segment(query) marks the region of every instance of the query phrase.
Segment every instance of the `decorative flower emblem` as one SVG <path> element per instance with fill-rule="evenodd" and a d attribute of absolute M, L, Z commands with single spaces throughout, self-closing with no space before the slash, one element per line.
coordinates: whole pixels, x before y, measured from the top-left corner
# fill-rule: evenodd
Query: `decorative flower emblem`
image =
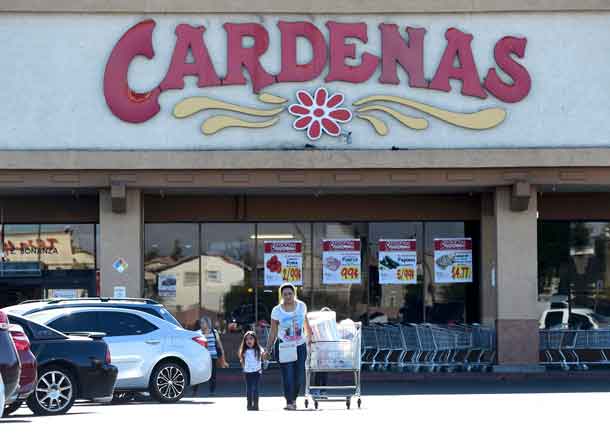
<path fill-rule="evenodd" d="M 324 132 L 332 136 L 339 136 L 341 130 L 338 123 L 345 123 L 351 120 L 352 116 L 351 111 L 338 107 L 344 102 L 344 97 L 342 93 L 337 93 L 330 95 L 325 88 L 318 88 L 313 97 L 305 90 L 297 91 L 296 96 L 299 104 L 290 105 L 288 111 L 298 118 L 293 122 L 293 127 L 298 130 L 306 130 L 308 137 L 312 140 L 318 140 Z"/>

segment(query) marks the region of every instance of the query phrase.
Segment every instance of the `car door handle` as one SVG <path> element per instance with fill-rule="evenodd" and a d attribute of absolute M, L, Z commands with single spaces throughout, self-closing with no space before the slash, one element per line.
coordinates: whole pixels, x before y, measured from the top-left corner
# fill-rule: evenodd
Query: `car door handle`
<path fill-rule="evenodd" d="M 144 342 L 148 343 L 146 344 L 155 345 L 160 344 L 160 341 L 158 340 L 148 340 Z"/>

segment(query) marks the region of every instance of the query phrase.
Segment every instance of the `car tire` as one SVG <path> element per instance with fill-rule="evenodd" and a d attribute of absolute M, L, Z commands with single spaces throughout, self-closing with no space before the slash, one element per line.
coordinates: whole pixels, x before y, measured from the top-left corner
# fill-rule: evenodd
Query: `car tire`
<path fill-rule="evenodd" d="M 183 366 L 175 362 L 168 361 L 159 363 L 155 368 L 151 376 L 149 388 L 150 394 L 152 398 L 161 403 L 174 403 L 180 400 L 186 393 L 188 383 L 186 370 Z"/>
<path fill-rule="evenodd" d="M 24 401 L 20 400 L 12 403 L 6 406 L 4 410 L 3 417 L 6 417 L 12 414 L 18 410 L 21 406 L 23 402 Z"/>
<path fill-rule="evenodd" d="M 72 373 L 63 367 L 57 366 L 49 366 L 38 371 L 38 378 L 35 391 L 26 401 L 27 405 L 34 414 L 43 416 L 52 415 L 60 415 L 68 412 L 76 400 L 78 392 L 78 385 L 76 379 Z"/>

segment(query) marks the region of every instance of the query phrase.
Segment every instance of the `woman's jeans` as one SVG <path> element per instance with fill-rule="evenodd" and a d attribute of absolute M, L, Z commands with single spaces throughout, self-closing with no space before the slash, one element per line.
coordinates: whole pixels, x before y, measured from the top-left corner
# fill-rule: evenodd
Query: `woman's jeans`
<path fill-rule="evenodd" d="M 305 343 L 297 347 L 297 359 L 295 362 L 283 363 L 279 364 L 281 369 L 284 395 L 287 404 L 295 403 L 301 389 L 304 385 L 305 367 L 305 363 L 307 355 L 307 348 Z"/>
<path fill-rule="evenodd" d="M 259 399 L 259 384 L 261 373 L 259 372 L 247 372 L 249 373 L 244 373 L 246 382 L 248 409 L 258 409 Z"/>

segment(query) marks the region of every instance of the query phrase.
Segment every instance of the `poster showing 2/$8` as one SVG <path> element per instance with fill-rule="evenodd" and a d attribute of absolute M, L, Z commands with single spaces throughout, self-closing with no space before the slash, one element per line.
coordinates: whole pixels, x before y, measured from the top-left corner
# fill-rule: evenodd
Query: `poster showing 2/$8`
<path fill-rule="evenodd" d="M 302 241 L 284 241 L 264 241 L 264 286 L 278 286 L 285 282 L 290 282 L 297 286 L 303 285 L 302 274 Z"/>
<path fill-rule="evenodd" d="M 379 284 L 417 284 L 417 264 L 416 239 L 380 239 L 378 243 L 379 255 Z"/>
<path fill-rule="evenodd" d="M 447 238 L 445 239 L 434 239 L 434 261 L 435 283 L 469 283 L 473 281 L 472 238 Z"/>
<path fill-rule="evenodd" d="M 361 283 L 361 241 L 358 239 L 329 239 L 323 241 L 323 284 L 357 284 Z"/>

